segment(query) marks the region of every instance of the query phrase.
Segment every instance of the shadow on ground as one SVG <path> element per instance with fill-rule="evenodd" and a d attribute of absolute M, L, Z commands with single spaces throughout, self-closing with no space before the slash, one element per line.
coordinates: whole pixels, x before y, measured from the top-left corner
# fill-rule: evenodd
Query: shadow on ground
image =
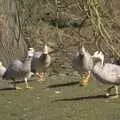
<path fill-rule="evenodd" d="M 0 91 L 7 91 L 16 90 L 16 88 L 10 87 L 6 88 L 1 88 Z"/>
<path fill-rule="evenodd" d="M 106 95 L 98 95 L 94 96 L 90 96 L 80 97 L 70 98 L 58 99 L 54 100 L 54 102 L 57 101 L 76 101 L 83 100 L 96 99 L 102 99 L 107 98 Z"/>
<path fill-rule="evenodd" d="M 77 81 L 69 83 L 57 84 L 47 86 L 47 88 L 54 88 L 67 86 L 72 86 L 80 83 L 78 82 L 80 81 Z"/>
<path fill-rule="evenodd" d="M 18 80 L 20 81 L 15 81 L 16 84 L 20 84 L 26 82 L 23 80 Z M 30 82 L 37 80 L 35 79 L 32 79 L 30 80 L 27 81 Z M 13 84 L 13 81 L 9 82 L 12 84 Z"/>

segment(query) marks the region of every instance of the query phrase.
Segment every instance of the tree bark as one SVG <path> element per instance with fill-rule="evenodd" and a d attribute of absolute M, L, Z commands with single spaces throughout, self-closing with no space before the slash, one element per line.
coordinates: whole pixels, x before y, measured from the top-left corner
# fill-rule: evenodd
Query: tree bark
<path fill-rule="evenodd" d="M 22 33 L 20 25 L 19 10 L 18 5 L 19 7 L 19 2 L 18 4 L 17 0 L 0 0 L 0 54 L 1 52 L 0 57 L 0 61 L 1 61 L 6 65 L 8 64 L 13 60 L 17 58 L 20 58 L 24 56 L 25 51 L 27 47 L 25 42 L 23 38 L 21 33 Z"/>

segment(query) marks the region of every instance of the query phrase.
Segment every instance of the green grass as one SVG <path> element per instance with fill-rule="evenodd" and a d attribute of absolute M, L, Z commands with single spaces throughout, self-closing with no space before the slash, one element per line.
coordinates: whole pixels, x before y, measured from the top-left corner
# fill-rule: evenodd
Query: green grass
<path fill-rule="evenodd" d="M 29 82 L 30 85 L 34 87 L 34 89 L 32 90 L 22 90 L 18 91 L 14 90 L 4 90 L 0 91 L 0 120 L 97 120 L 119 120 L 120 116 L 120 107 L 119 102 L 120 104 L 120 99 L 109 100 L 103 97 L 103 96 L 105 92 L 105 88 L 109 86 L 102 85 L 94 81 L 91 81 L 87 87 L 80 87 L 77 83 L 79 80 L 79 76 L 75 76 L 69 75 L 69 76 L 62 74 L 54 75 L 47 77 L 45 82 L 41 83 L 39 83 L 36 81 Z M 21 83 L 17 85 L 20 86 L 24 87 L 24 83 Z M 60 91 L 60 93 L 56 95 L 56 91 Z"/>

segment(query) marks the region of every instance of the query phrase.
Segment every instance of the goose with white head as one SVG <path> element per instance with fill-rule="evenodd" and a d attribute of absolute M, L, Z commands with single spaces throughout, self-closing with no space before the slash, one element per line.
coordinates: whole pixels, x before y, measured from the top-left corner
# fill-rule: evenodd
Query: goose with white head
<path fill-rule="evenodd" d="M 16 85 L 16 80 L 19 79 L 19 80 L 24 79 L 25 83 L 25 87 L 28 88 L 33 88 L 29 86 L 27 80 L 28 82 L 28 80 L 30 77 L 31 67 L 31 63 L 34 53 L 34 48 L 29 48 L 27 52 L 27 56 L 25 57 L 24 61 L 22 61 L 17 59 L 13 61 L 12 62 L 8 67 L 4 75 L 3 74 L 3 79 L 8 80 L 10 79 L 13 80 L 13 87 L 17 89 L 22 89 L 18 87 Z"/>
<path fill-rule="evenodd" d="M 72 63 L 74 64 L 72 64 L 74 69 L 81 73 L 81 72 L 85 71 L 86 72 L 87 70 L 87 75 L 84 79 L 80 80 L 80 85 L 84 86 L 87 85 L 90 78 L 91 70 L 93 66 L 93 59 L 91 55 L 88 51 L 85 50 L 84 46 L 82 46 L 82 52 L 77 52 L 77 53 L 73 59 Z"/>
<path fill-rule="evenodd" d="M 31 72 L 37 75 L 38 77 L 39 75 L 39 80 L 37 81 L 44 81 L 44 74 L 49 66 L 50 66 L 51 62 L 51 57 L 48 52 L 48 47 L 46 43 L 44 46 L 44 47 L 43 51 L 39 51 L 35 52 L 32 60 L 31 67 Z"/>
<path fill-rule="evenodd" d="M 96 63 L 94 63 L 94 66 L 92 70 L 93 75 L 96 79 L 97 80 L 104 84 L 108 84 L 113 86 L 109 88 L 108 87 L 106 94 L 106 96 L 110 97 L 110 98 L 117 98 L 119 97 L 118 91 L 118 87 L 120 84 L 120 66 L 115 64 L 109 63 L 104 63 L 104 54 L 101 52 L 96 51 L 92 57 L 95 58 L 99 58 L 97 59 L 101 60 Z M 111 97 L 110 96 L 110 93 L 112 88 L 115 88 L 116 92 L 115 91 L 115 96 L 111 96 Z"/>

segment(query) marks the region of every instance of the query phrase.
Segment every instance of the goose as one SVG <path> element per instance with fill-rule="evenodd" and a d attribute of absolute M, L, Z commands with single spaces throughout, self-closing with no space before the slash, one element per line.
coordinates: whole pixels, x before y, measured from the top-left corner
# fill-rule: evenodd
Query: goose
<path fill-rule="evenodd" d="M 13 61 L 12 62 L 8 67 L 6 71 L 3 76 L 3 79 L 8 80 L 10 79 L 13 80 L 13 88 L 18 89 L 22 89 L 18 87 L 16 85 L 16 79 L 24 79 L 25 83 L 25 87 L 28 88 L 33 88 L 29 86 L 27 81 L 30 77 L 31 67 L 31 61 L 34 54 L 34 48 L 29 48 L 27 54 L 27 55 L 24 60 L 25 61 L 21 61 L 17 59 Z"/>
<path fill-rule="evenodd" d="M 80 53 L 81 52 L 77 52 L 77 53 L 73 59 L 72 61 L 72 65 L 74 69 L 81 73 L 83 71 L 87 71 L 87 75 L 84 79 L 80 80 L 79 84 L 80 82 L 80 85 L 85 86 L 87 85 L 90 78 L 91 71 L 93 64 L 93 59 L 91 55 L 88 51 L 85 50 L 84 46 L 82 46 L 82 52 Z"/>
<path fill-rule="evenodd" d="M 117 98 L 119 97 L 118 88 L 119 84 L 120 86 L 120 65 L 118 65 L 111 63 L 104 63 L 104 54 L 101 52 L 96 51 L 93 55 L 92 57 L 95 58 L 99 58 L 97 59 L 101 60 L 96 63 L 95 62 L 93 67 L 92 70 L 91 69 L 93 75 L 96 79 L 97 80 L 104 84 L 112 85 L 111 87 L 107 89 L 106 96 L 112 98 Z M 110 96 L 110 93 L 112 88 L 115 88 L 115 94 L 114 96 Z"/>
<path fill-rule="evenodd" d="M 40 79 L 37 81 L 44 81 L 44 74 L 47 68 L 50 66 L 51 62 L 51 57 L 48 53 L 48 47 L 46 43 L 44 46 L 44 47 L 43 51 L 39 51 L 35 52 L 31 63 L 31 72 L 37 75 L 37 77 L 38 75 Z"/>

